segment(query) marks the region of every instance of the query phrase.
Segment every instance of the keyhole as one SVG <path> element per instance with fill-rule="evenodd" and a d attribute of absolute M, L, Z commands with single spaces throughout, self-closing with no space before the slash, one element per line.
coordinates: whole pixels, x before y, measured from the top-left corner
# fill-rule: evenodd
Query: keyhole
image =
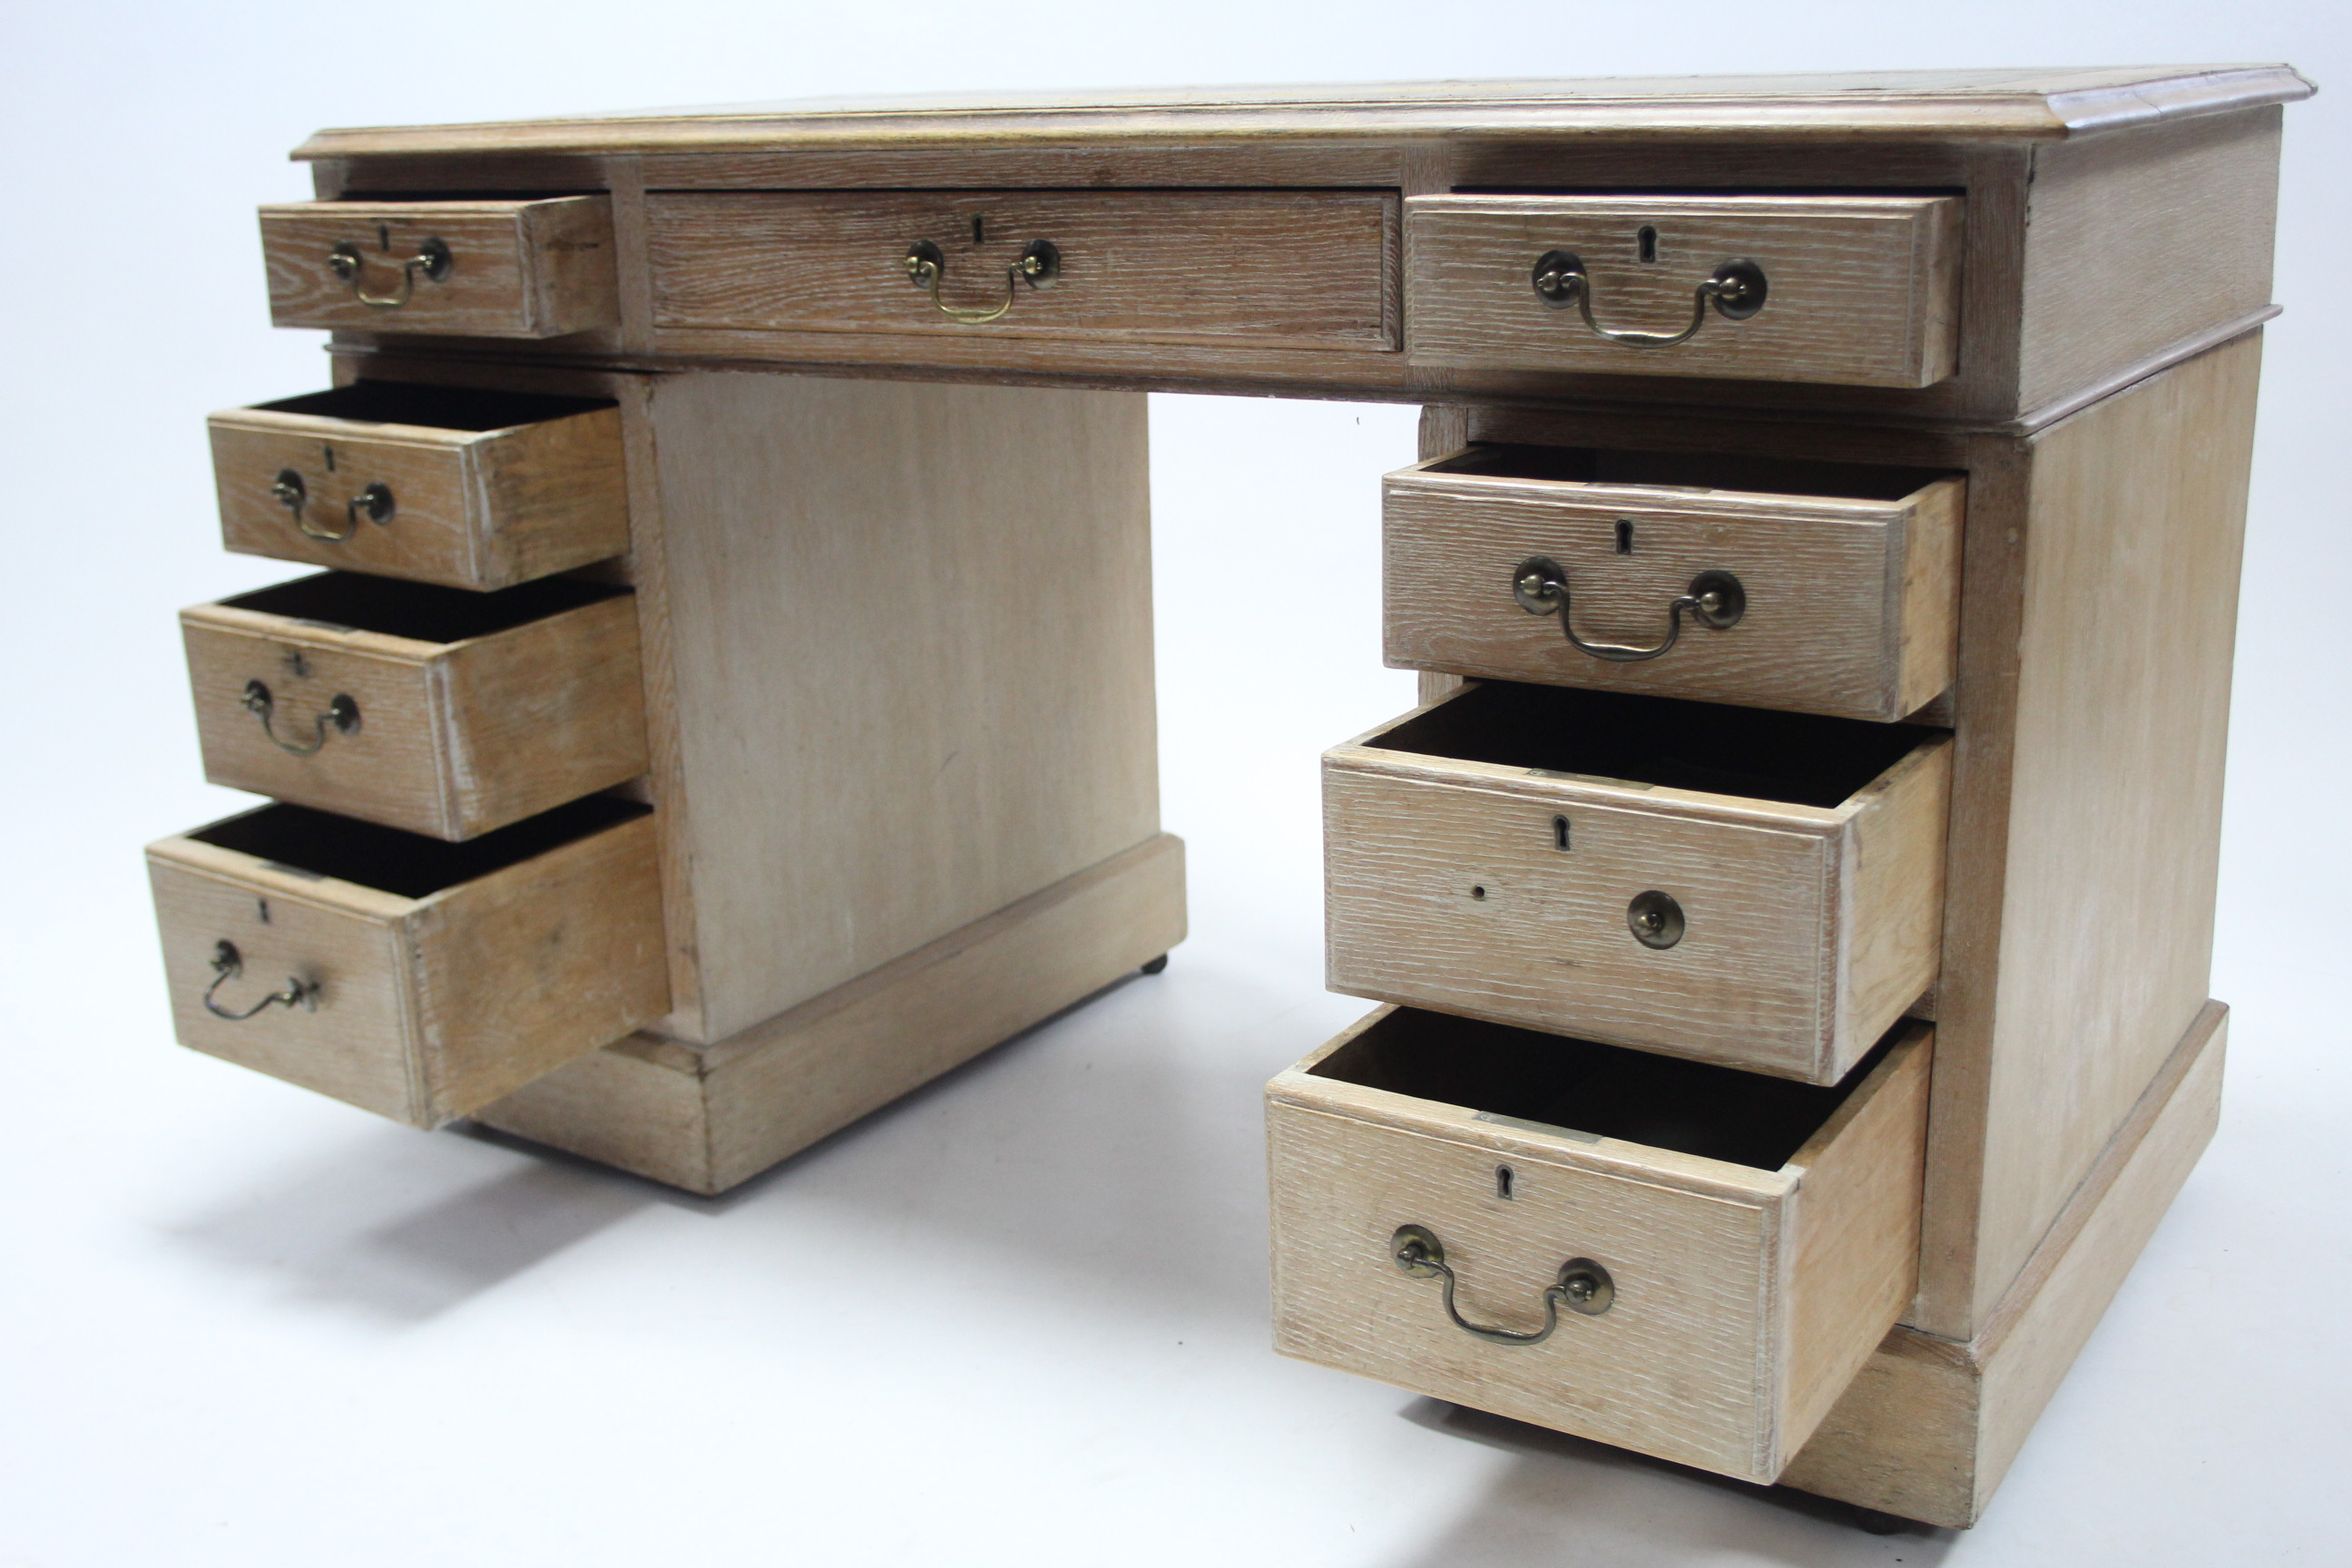
<path fill-rule="evenodd" d="M 1633 525 L 1630 520 L 1620 519 L 1614 524 L 1614 552 L 1620 554 L 1629 554 L 1633 552 Z"/>
<path fill-rule="evenodd" d="M 1567 853 L 1571 847 L 1571 829 L 1570 820 L 1564 816 L 1556 816 L 1552 822 L 1555 849 Z"/>
<path fill-rule="evenodd" d="M 322 444 L 322 452 L 325 468 L 331 473 L 336 470 L 336 455 L 331 444 Z"/>
<path fill-rule="evenodd" d="M 1657 231 L 1654 226 L 1644 226 L 1637 231 L 1638 259 L 1643 263 L 1654 263 L 1657 259 Z"/>
<path fill-rule="evenodd" d="M 379 226 L 379 241 L 381 249 L 388 252 L 391 248 L 389 242 L 388 226 Z"/>
<path fill-rule="evenodd" d="M 1515 1173 L 1509 1165 L 1498 1165 L 1495 1173 L 1496 1192 L 1498 1198 L 1507 1201 L 1513 1200 L 1515 1194 Z"/>
<path fill-rule="evenodd" d="M 971 242 L 976 247 L 983 244 L 984 235 L 983 217 L 976 214 L 971 220 Z"/>

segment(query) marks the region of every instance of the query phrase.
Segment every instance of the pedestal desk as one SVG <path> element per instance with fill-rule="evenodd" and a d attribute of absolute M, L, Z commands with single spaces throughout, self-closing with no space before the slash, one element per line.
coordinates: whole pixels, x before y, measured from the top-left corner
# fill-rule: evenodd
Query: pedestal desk
<path fill-rule="evenodd" d="M 1381 1007 L 1268 1087 L 1276 1343 L 1286 1352 L 1677 1461 L 1949 1526 L 1971 1523 L 2206 1141 L 2217 1110 L 2225 1011 L 2206 997 L 2238 567 L 2284 104 L 2311 89 L 2282 66 L 2200 69 L 1478 83 L 763 108 L 319 134 L 304 146 L 319 200 L 261 212 L 273 320 L 332 331 L 332 387 L 212 418 L 226 544 L 329 570 L 184 614 L 206 776 L 275 801 L 150 850 L 177 1028 L 184 1044 L 425 1128 L 462 1117 L 705 1194 L 730 1186 L 1139 967 L 1154 970 L 1184 933 L 1182 847 L 1158 826 L 1143 393 L 1160 389 L 1420 403 L 1423 461 L 1384 480 L 1385 657 L 1422 673 L 1423 707 L 1325 755 L 1329 982 Z"/>

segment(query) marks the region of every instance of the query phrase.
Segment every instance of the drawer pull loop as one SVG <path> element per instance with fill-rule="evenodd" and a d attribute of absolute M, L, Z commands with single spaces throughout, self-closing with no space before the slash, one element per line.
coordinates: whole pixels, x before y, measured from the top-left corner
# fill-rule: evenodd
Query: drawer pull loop
<path fill-rule="evenodd" d="M 341 531 L 314 525 L 305 515 L 308 499 L 306 483 L 298 470 L 285 469 L 277 475 L 271 486 L 271 496 L 289 510 L 298 529 L 308 537 L 331 542 L 345 542 L 357 532 L 362 518 L 381 525 L 389 523 L 396 510 L 396 500 L 388 486 L 375 481 L 362 488 L 346 504 L 347 526 Z"/>
<path fill-rule="evenodd" d="M 931 303 L 943 314 L 964 325 L 984 324 L 1001 319 L 1012 310 L 1023 284 L 1034 289 L 1050 288 L 1058 277 L 1060 263 L 1058 248 L 1049 239 L 1032 240 L 1006 270 L 1006 290 L 1003 301 L 993 307 L 961 307 L 949 304 L 940 298 L 945 265 L 944 254 L 933 241 L 920 238 L 909 245 L 901 260 L 909 280 L 919 289 L 927 289 Z"/>
<path fill-rule="evenodd" d="M 1549 557 L 1529 557 L 1514 570 L 1513 598 L 1531 615 L 1557 614 L 1568 642 L 1581 652 L 1607 662 L 1639 662 L 1659 657 L 1676 645 L 1685 612 L 1710 630 L 1727 629 L 1740 621 L 1745 610 L 1744 587 L 1733 574 L 1717 570 L 1702 571 L 1692 579 L 1685 593 L 1668 604 L 1668 630 L 1661 643 L 1650 647 L 1586 641 L 1574 628 L 1570 616 L 1570 588 L 1565 569 Z"/>
<path fill-rule="evenodd" d="M 1665 348 L 1690 341 L 1703 327 L 1710 306 L 1727 320 L 1747 320 L 1764 307 L 1769 286 L 1762 268 L 1746 258 L 1727 260 L 1696 288 L 1691 322 L 1680 331 L 1666 334 L 1602 327 L 1593 316 L 1591 279 L 1580 258 L 1573 253 L 1556 249 L 1542 254 L 1530 271 L 1533 289 L 1548 305 L 1560 310 L 1575 305 L 1588 328 L 1608 342 L 1636 348 Z"/>
<path fill-rule="evenodd" d="M 233 942 L 224 939 L 216 942 L 210 963 L 215 975 L 202 997 L 206 1011 L 229 1022 L 248 1020 L 272 1005 L 299 1006 L 307 1011 L 317 1011 L 320 985 L 289 975 L 284 991 L 268 994 L 244 1009 L 234 1011 L 220 1005 L 215 994 L 226 982 L 241 974 L 243 968 L 242 955 Z"/>
<path fill-rule="evenodd" d="M 337 277 L 348 285 L 356 300 L 372 308 L 389 310 L 404 307 L 412 299 L 418 276 L 436 284 L 444 280 L 453 268 L 454 258 L 446 244 L 436 237 L 423 241 L 415 255 L 400 263 L 401 281 L 395 293 L 376 296 L 367 291 L 364 279 L 366 258 L 358 246 L 346 241 L 334 245 L 329 254 L 329 263 Z"/>
<path fill-rule="evenodd" d="M 1520 1331 L 1474 1324 L 1461 1316 L 1455 1302 L 1456 1277 L 1445 1261 L 1443 1245 L 1432 1231 L 1417 1224 L 1399 1226 L 1391 1240 L 1391 1258 L 1402 1271 L 1414 1278 L 1436 1278 L 1442 1280 L 1442 1300 L 1446 1313 L 1455 1326 L 1466 1333 L 1493 1343 L 1532 1346 L 1550 1337 L 1558 1326 L 1560 1304 L 1581 1315 L 1597 1316 L 1609 1310 L 1614 1300 L 1613 1282 L 1605 1268 L 1590 1258 L 1571 1258 L 1561 1266 L 1557 1281 L 1542 1293 L 1545 1321 L 1538 1331 Z"/>
<path fill-rule="evenodd" d="M 307 743 L 289 740 L 274 733 L 274 697 L 267 684 L 257 679 L 247 681 L 240 700 L 242 705 L 257 716 L 267 737 L 280 749 L 294 755 L 310 755 L 320 751 L 329 740 L 331 731 L 349 735 L 358 732 L 362 721 L 360 709 L 351 695 L 336 693 L 324 711 L 315 717 L 315 738 Z"/>

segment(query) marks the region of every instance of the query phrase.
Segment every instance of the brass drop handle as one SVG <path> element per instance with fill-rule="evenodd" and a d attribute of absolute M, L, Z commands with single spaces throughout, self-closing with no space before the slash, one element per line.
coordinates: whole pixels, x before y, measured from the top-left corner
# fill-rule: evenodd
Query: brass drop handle
<path fill-rule="evenodd" d="M 453 269 L 455 258 L 445 241 L 432 237 L 420 245 L 415 255 L 397 263 L 401 270 L 400 285 L 393 294 L 375 295 L 368 292 L 365 285 L 366 256 L 356 244 L 340 241 L 331 248 L 328 258 L 330 267 L 360 303 L 372 308 L 388 310 L 402 308 L 412 300 L 418 277 L 437 284 L 445 280 Z"/>
<path fill-rule="evenodd" d="M 1724 630 L 1738 623 L 1745 612 L 1744 586 L 1733 573 L 1710 569 L 1695 574 L 1685 593 L 1668 603 L 1668 627 L 1663 640 L 1652 647 L 1588 641 L 1572 626 L 1570 585 L 1565 569 L 1549 557 L 1537 556 L 1524 561 L 1513 571 L 1512 594 L 1519 605 L 1530 615 L 1558 615 L 1568 643 L 1588 656 L 1609 662 L 1639 662 L 1660 657 L 1676 644 L 1685 613 L 1710 630 Z"/>
<path fill-rule="evenodd" d="M 210 963 L 215 975 L 203 995 L 203 1005 L 214 1016 L 228 1021 L 243 1021 L 253 1017 L 272 1005 L 299 1006 L 309 1012 L 317 1010 L 321 987 L 318 984 L 289 975 L 285 990 L 266 995 L 242 1010 L 232 1010 L 222 1005 L 215 997 L 222 985 L 243 973 L 242 954 L 233 942 L 224 939 L 216 942 Z"/>
<path fill-rule="evenodd" d="M 1443 1308 L 1453 1323 L 1465 1333 L 1490 1342 L 1523 1346 L 1539 1343 L 1550 1337 L 1559 1325 L 1558 1308 L 1564 1303 L 1573 1312 L 1594 1317 L 1609 1311 L 1614 1300 L 1613 1280 L 1605 1268 L 1591 1258 L 1574 1258 L 1562 1264 L 1556 1281 L 1543 1292 L 1544 1323 L 1538 1331 L 1520 1331 L 1472 1323 L 1461 1315 L 1455 1303 L 1456 1276 L 1445 1261 L 1444 1246 L 1425 1226 L 1409 1224 L 1396 1229 L 1390 1243 L 1391 1260 L 1408 1277 L 1441 1279 Z"/>
<path fill-rule="evenodd" d="M 346 526 L 340 531 L 314 524 L 306 514 L 309 500 L 306 482 L 299 472 L 291 468 L 279 470 L 269 488 L 272 498 L 288 509 L 298 529 L 308 537 L 331 542 L 343 542 L 352 538 L 363 520 L 382 525 L 390 523 L 396 511 L 396 500 L 392 489 L 382 482 L 371 482 L 355 493 L 346 503 Z"/>
<path fill-rule="evenodd" d="M 1750 318 L 1765 306 L 1769 284 L 1760 266 L 1742 258 L 1725 261 L 1696 287 L 1691 322 L 1678 332 L 1664 333 L 1605 328 L 1594 318 L 1591 279 L 1580 258 L 1572 252 L 1556 249 L 1545 252 L 1535 263 L 1530 275 L 1535 292 L 1551 308 L 1577 308 L 1588 328 L 1608 342 L 1633 348 L 1665 348 L 1691 340 L 1705 323 L 1710 304 L 1725 319 L 1737 321 Z"/>
<path fill-rule="evenodd" d="M 946 261 L 940 247 L 929 239 L 919 239 L 908 246 L 902 258 L 903 268 L 915 288 L 927 289 L 931 303 L 943 314 L 964 325 L 992 323 L 1010 312 L 1024 284 L 1032 289 L 1050 288 L 1057 280 L 1061 263 L 1058 248 L 1050 239 L 1031 240 L 1006 270 L 1005 299 L 994 307 L 961 307 L 949 304 L 940 298 Z"/>
<path fill-rule="evenodd" d="M 306 743 L 277 735 L 274 729 L 274 697 L 267 684 L 257 679 L 247 681 L 239 703 L 257 716 L 267 737 L 281 750 L 296 755 L 310 755 L 320 751 L 332 732 L 349 735 L 358 732 L 362 721 L 358 705 L 349 694 L 336 693 L 325 710 L 315 717 L 314 738 Z"/>

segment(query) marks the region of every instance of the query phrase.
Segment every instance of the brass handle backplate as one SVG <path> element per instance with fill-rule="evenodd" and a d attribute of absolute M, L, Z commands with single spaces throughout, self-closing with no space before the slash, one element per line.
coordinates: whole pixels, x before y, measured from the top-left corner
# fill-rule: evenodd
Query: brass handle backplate
<path fill-rule="evenodd" d="M 1550 1337 L 1559 1325 L 1558 1309 L 1563 1304 L 1580 1315 L 1597 1316 L 1609 1311 L 1614 1301 L 1613 1281 L 1605 1267 L 1588 1258 L 1573 1258 L 1561 1265 L 1556 1281 L 1541 1294 L 1545 1321 L 1538 1330 L 1520 1331 L 1472 1323 L 1461 1315 L 1455 1302 L 1456 1276 L 1445 1260 L 1444 1246 L 1433 1232 L 1421 1225 L 1408 1224 L 1395 1230 L 1390 1243 L 1391 1260 L 1408 1277 L 1441 1279 L 1443 1306 L 1449 1319 L 1462 1331 L 1490 1342 L 1520 1346 L 1538 1344 Z"/>
<path fill-rule="evenodd" d="M 248 680 L 240 698 L 240 704 L 256 715 L 267 737 L 281 750 L 296 755 L 310 755 L 321 750 L 331 733 L 354 734 L 361 729 L 362 716 L 356 701 L 348 694 L 337 693 L 326 709 L 315 717 L 313 738 L 307 742 L 291 741 L 276 733 L 274 727 L 274 696 L 267 684 L 257 679 Z"/>
<path fill-rule="evenodd" d="M 310 538 L 338 543 L 349 541 L 358 531 L 362 520 L 383 525 L 390 523 L 396 512 L 396 499 L 389 487 L 382 482 L 372 482 L 360 489 L 346 502 L 346 525 L 340 531 L 317 525 L 307 514 L 310 500 L 306 480 L 297 469 L 280 469 L 270 485 L 271 497 L 288 509 L 299 531 Z"/>
<path fill-rule="evenodd" d="M 1668 603 L 1668 626 L 1662 641 L 1650 647 L 1587 641 L 1572 625 L 1570 588 L 1566 570 L 1551 558 L 1538 555 L 1523 562 L 1514 570 L 1511 593 L 1520 606 L 1532 615 L 1557 614 L 1568 643 L 1588 656 L 1609 662 L 1639 662 L 1660 657 L 1676 644 L 1685 611 L 1697 623 L 1714 631 L 1738 625 L 1746 609 L 1744 587 L 1735 574 L 1722 570 L 1704 570 L 1692 578 L 1685 593 Z"/>
<path fill-rule="evenodd" d="M 287 979 L 285 990 L 265 995 L 248 1006 L 237 1011 L 223 1006 L 216 997 L 223 984 L 243 973 L 242 953 L 231 941 L 218 940 L 210 961 L 215 978 L 203 994 L 203 1005 L 211 1015 L 228 1021 L 248 1020 L 274 1005 L 315 1011 L 319 1005 L 320 984 L 291 976 Z"/>
<path fill-rule="evenodd" d="M 946 264 L 944 254 L 937 244 L 928 239 L 912 241 L 902 257 L 902 267 L 913 286 L 927 290 L 931 303 L 943 314 L 964 325 L 984 324 L 1001 319 L 1012 310 L 1022 288 L 1050 289 L 1058 279 L 1062 263 L 1058 248 L 1050 239 L 1031 240 L 1006 270 L 1005 299 L 992 307 L 965 307 L 948 304 L 940 296 Z"/>
<path fill-rule="evenodd" d="M 1585 265 L 1575 253 L 1554 248 L 1538 257 L 1530 271 L 1532 289 L 1546 304 L 1557 309 L 1577 308 L 1588 328 L 1607 342 L 1633 348 L 1664 348 L 1680 344 L 1695 337 L 1706 321 L 1710 306 L 1727 320 L 1738 321 L 1752 317 L 1765 306 L 1769 282 L 1759 265 L 1742 258 L 1725 261 L 1696 287 L 1691 321 L 1682 331 L 1667 333 L 1607 328 L 1597 321 L 1592 305 L 1593 284 Z"/>
<path fill-rule="evenodd" d="M 425 238 L 414 256 L 394 263 L 388 258 L 385 264 L 400 267 L 400 282 L 395 291 L 388 294 L 371 294 L 364 284 L 368 259 L 359 246 L 347 241 L 335 244 L 327 256 L 331 268 L 360 303 L 372 308 L 388 310 L 402 308 L 412 300 L 418 277 L 436 284 L 445 280 L 454 268 L 454 256 L 446 244 L 437 237 Z"/>

